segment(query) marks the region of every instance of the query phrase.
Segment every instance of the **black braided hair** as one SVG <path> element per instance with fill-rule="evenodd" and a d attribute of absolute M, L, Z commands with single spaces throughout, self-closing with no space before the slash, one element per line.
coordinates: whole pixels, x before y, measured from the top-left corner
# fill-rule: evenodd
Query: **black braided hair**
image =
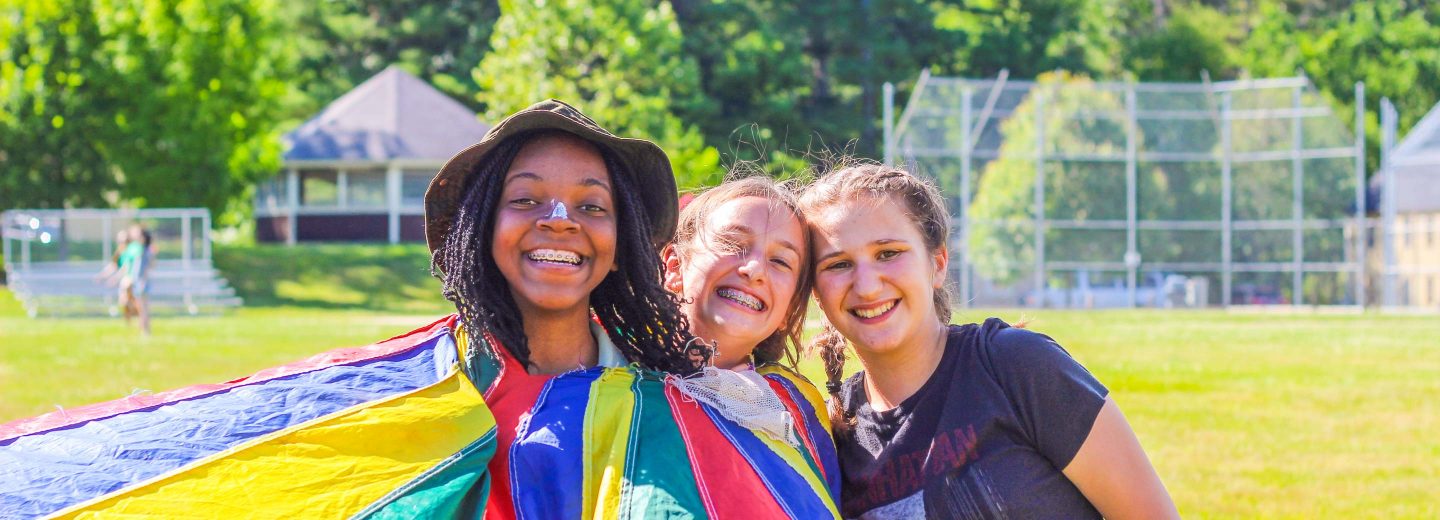
<path fill-rule="evenodd" d="M 612 337 L 624 357 L 648 369 L 681 374 L 695 373 L 700 363 L 685 350 L 693 336 L 674 296 L 661 286 L 661 264 L 651 237 L 650 217 L 638 193 L 639 187 L 622 162 L 603 147 L 597 147 L 610 174 L 617 211 L 616 271 L 610 272 L 590 295 L 590 306 Z M 444 298 L 454 303 L 463 326 L 474 334 L 489 333 L 524 366 L 532 366 L 522 318 L 508 285 L 491 254 L 495 216 L 508 167 L 523 146 L 546 130 L 519 134 L 497 144 L 486 159 L 475 166 L 441 250 L 437 252 L 433 268 L 441 279 Z"/>

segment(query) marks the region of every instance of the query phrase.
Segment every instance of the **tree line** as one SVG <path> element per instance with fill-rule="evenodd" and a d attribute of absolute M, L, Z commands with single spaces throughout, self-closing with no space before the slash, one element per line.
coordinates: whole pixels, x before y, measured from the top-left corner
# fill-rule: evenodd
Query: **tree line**
<path fill-rule="evenodd" d="M 230 224 L 246 217 L 255 184 L 275 174 L 281 161 L 280 136 L 353 87 L 393 63 L 417 75 L 492 121 L 543 97 L 575 101 L 614 131 L 653 138 L 670 152 L 682 187 L 716 183 L 725 165 L 752 160 L 777 176 L 796 171 L 827 150 L 878 158 L 881 150 L 881 85 L 893 81 L 902 104 L 922 69 L 948 76 L 1034 78 L 1052 70 L 1095 79 L 1198 81 L 1204 71 L 1214 80 L 1306 74 L 1348 122 L 1353 116 L 1353 83 L 1365 81 L 1368 108 L 1387 96 L 1399 105 L 1402 131 L 1419 119 L 1440 96 L 1440 6 L 1414 0 L 832 0 L 799 2 L 771 0 L 334 0 L 323 2 L 260 0 L 0 0 L 0 207 L 206 206 Z M 1373 109 L 1366 117 L 1373 170 L 1380 127 Z"/>

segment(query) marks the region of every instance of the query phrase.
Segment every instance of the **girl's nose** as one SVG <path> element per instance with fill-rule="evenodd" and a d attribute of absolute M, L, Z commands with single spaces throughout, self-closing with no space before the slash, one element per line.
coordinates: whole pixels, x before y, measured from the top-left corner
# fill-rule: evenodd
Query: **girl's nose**
<path fill-rule="evenodd" d="M 765 278 L 764 260 L 756 255 L 751 255 L 744 258 L 742 263 L 739 269 L 739 273 L 745 278 L 755 283 L 763 282 Z"/>
<path fill-rule="evenodd" d="M 568 209 L 562 201 L 552 201 L 550 211 L 536 223 L 543 229 L 554 231 L 564 231 L 577 228 L 578 226 L 570 217 L 568 213 Z"/>
<path fill-rule="evenodd" d="M 864 298 L 874 296 L 878 296 L 883 289 L 884 285 L 879 274 L 876 270 L 863 265 L 857 265 L 855 271 L 853 289 L 857 296 Z"/>

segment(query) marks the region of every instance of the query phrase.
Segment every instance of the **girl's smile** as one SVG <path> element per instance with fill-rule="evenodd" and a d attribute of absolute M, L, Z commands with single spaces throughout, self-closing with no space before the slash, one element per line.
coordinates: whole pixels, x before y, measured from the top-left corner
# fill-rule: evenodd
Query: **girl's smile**
<path fill-rule="evenodd" d="M 568 134 L 554 134 L 536 138 L 521 148 L 510 165 L 501 194 L 495 220 L 491 250 L 494 261 L 509 283 L 511 294 L 523 314 L 566 312 L 587 312 L 590 293 L 614 267 L 617 235 L 610 176 L 603 159 L 592 144 Z"/>
<path fill-rule="evenodd" d="M 835 327 L 853 343 L 862 356 L 872 355 L 883 356 L 904 350 L 944 325 L 937 321 L 933 297 L 935 289 L 944 283 L 947 257 L 943 248 L 933 253 L 928 251 L 921 233 L 911 221 L 905 208 L 887 197 L 832 206 L 812 217 L 812 242 L 816 253 L 815 296 Z"/>
<path fill-rule="evenodd" d="M 799 221 L 789 209 L 764 197 L 744 196 L 722 203 L 707 215 L 693 243 L 666 248 L 666 287 L 684 297 L 683 310 L 689 319 L 691 331 L 698 337 L 719 343 L 719 354 L 715 361 L 716 366 L 729 369 L 743 362 L 758 344 L 781 328 L 796 296 L 803 259 L 804 231 Z"/>

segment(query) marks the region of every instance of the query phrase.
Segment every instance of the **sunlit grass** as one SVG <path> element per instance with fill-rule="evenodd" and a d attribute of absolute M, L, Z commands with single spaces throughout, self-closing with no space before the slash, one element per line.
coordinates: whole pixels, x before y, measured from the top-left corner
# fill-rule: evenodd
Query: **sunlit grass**
<path fill-rule="evenodd" d="M 1437 517 L 1435 490 L 1440 488 L 1440 318 L 1421 316 L 1227 313 L 1223 311 L 1182 312 L 1026 310 L 1031 329 L 1051 335 L 1110 388 L 1186 517 Z M 0 421 L 121 397 L 131 393 L 227 380 L 337 347 L 364 345 L 420 326 L 445 313 L 446 303 L 435 295 L 418 302 L 395 301 L 396 308 L 427 309 L 416 314 L 379 310 L 345 310 L 343 302 L 241 309 L 223 317 L 157 319 L 151 338 L 143 338 L 116 319 L 27 319 L 9 293 L 0 288 Z M 956 319 L 973 322 L 993 314 L 1014 322 L 1022 311 L 962 311 Z M 364 288 L 333 292 L 313 291 L 323 280 L 295 284 L 311 288 L 314 299 L 365 292 Z M 820 384 L 818 363 L 805 361 L 801 369 Z"/>
<path fill-rule="evenodd" d="M 54 410 L 123 397 L 135 392 L 158 391 L 195 384 L 225 381 L 335 348 L 369 344 L 424 325 L 441 315 L 398 316 L 370 311 L 345 311 L 291 307 L 243 308 L 221 317 L 156 318 L 151 337 L 141 337 L 134 327 L 127 328 L 120 319 L 27 319 L 8 291 L 0 290 L 0 418 L 0 422 Z"/>

